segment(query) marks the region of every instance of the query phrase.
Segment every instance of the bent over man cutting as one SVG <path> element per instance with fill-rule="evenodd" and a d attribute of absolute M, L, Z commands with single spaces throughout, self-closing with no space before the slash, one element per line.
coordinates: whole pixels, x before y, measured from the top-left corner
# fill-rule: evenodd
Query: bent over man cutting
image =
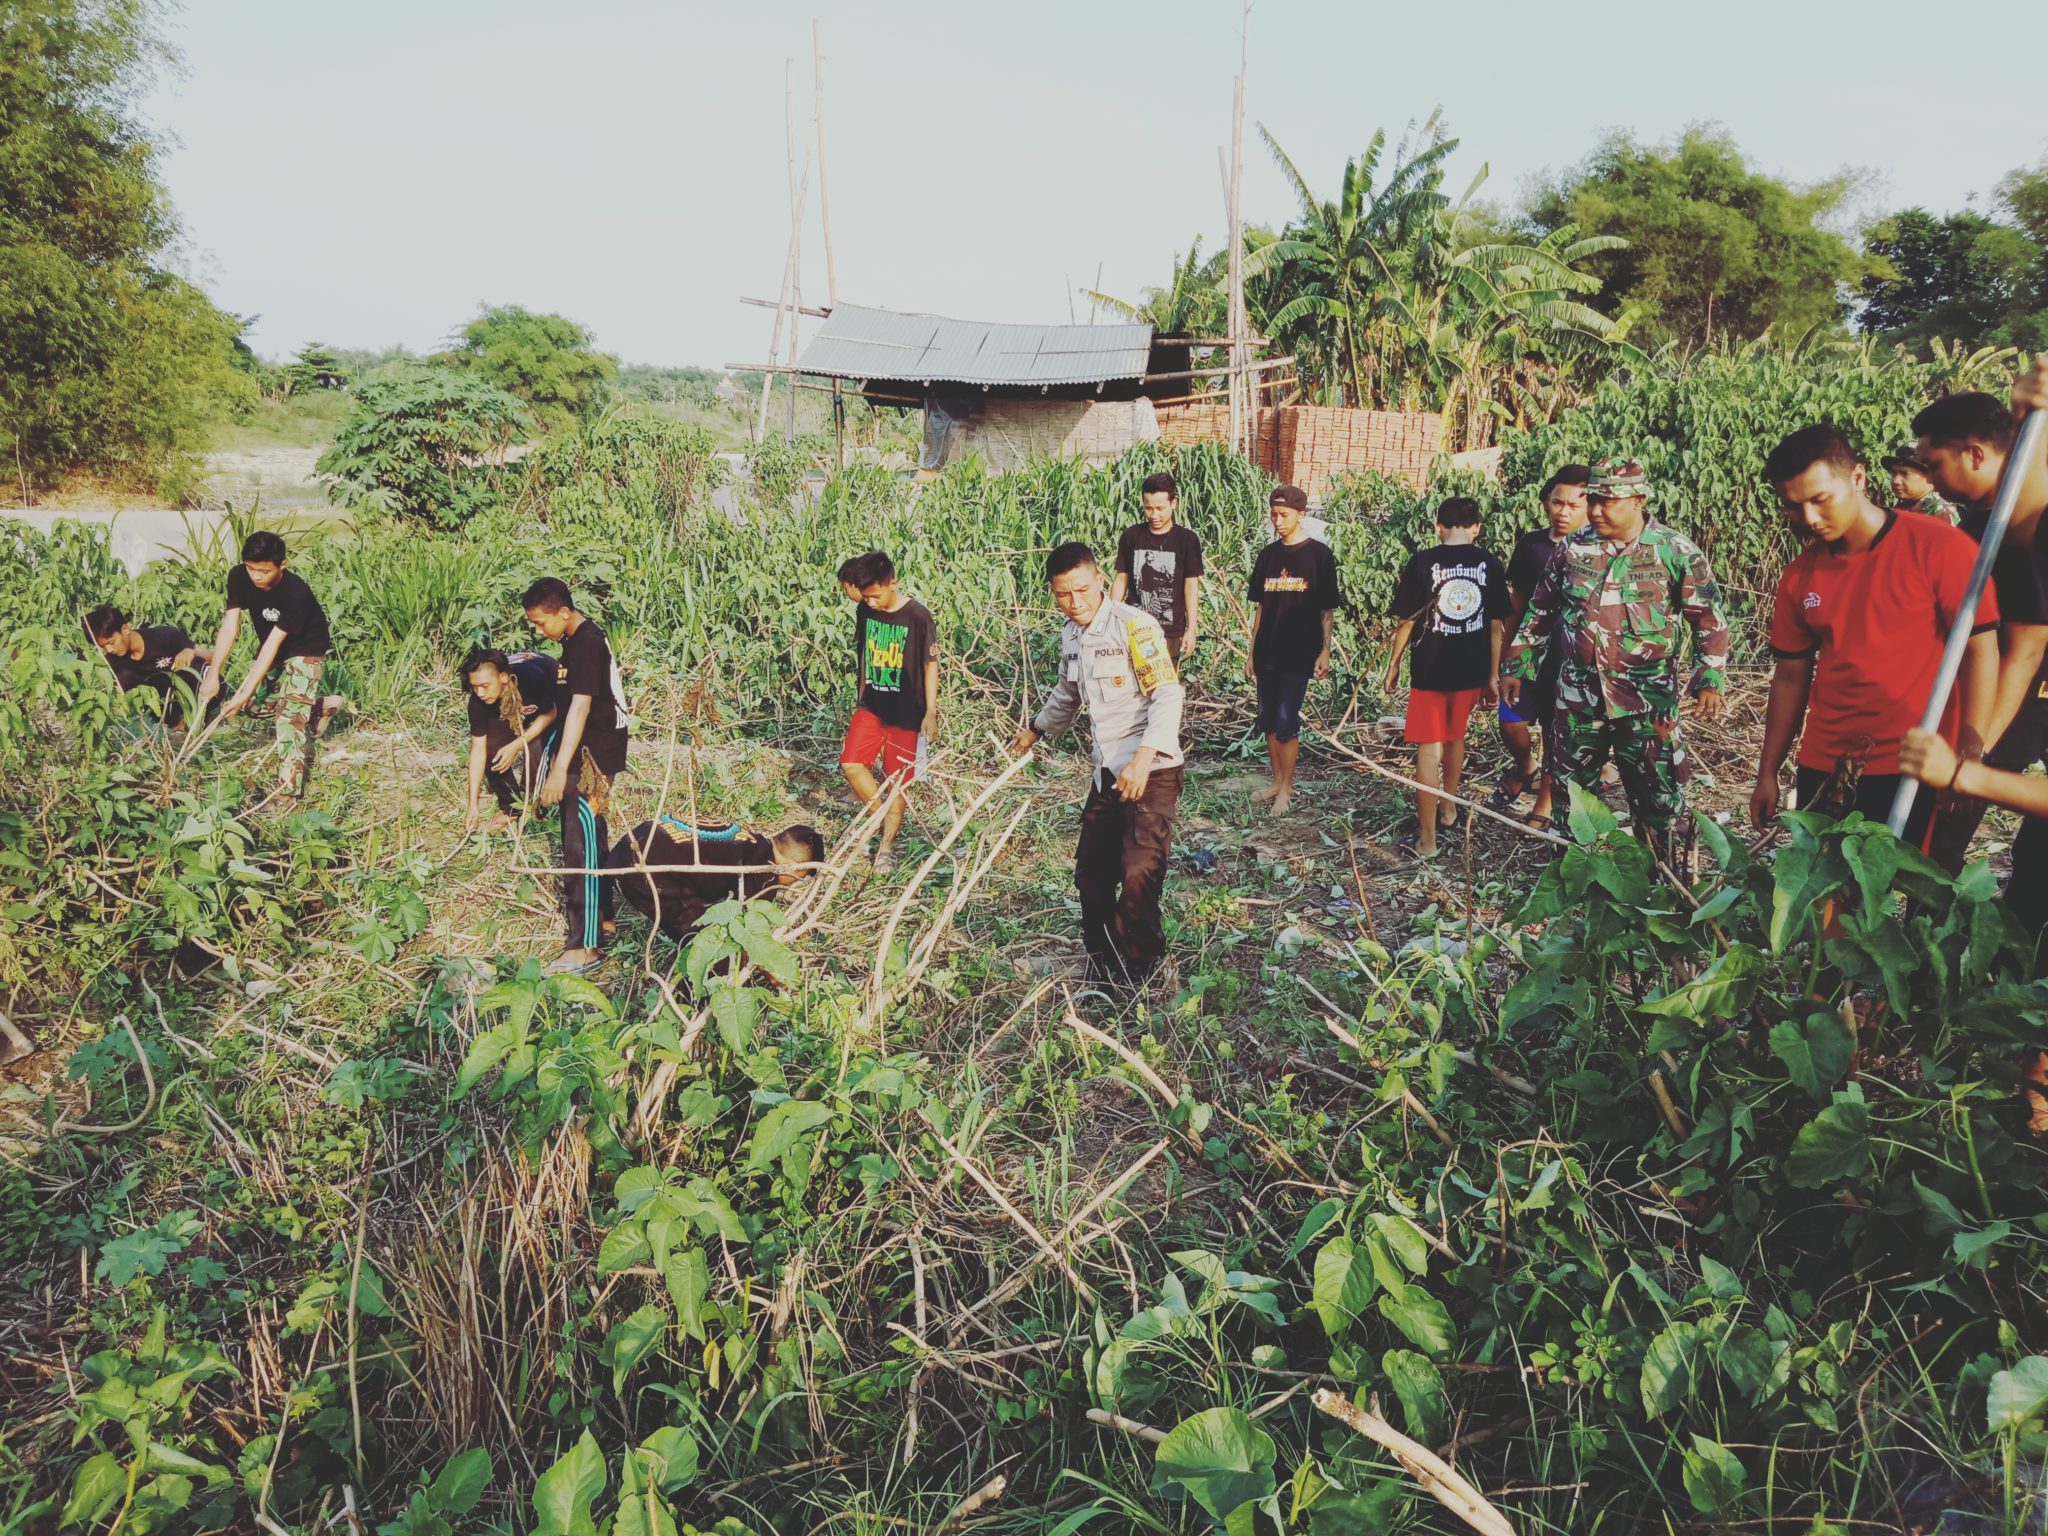
<path fill-rule="evenodd" d="M 1093 725 L 1093 771 L 1076 851 L 1074 876 L 1092 979 L 1135 988 L 1156 970 L 1166 952 L 1160 907 L 1184 762 L 1179 735 L 1184 694 L 1162 628 L 1144 609 L 1108 599 L 1094 555 L 1084 543 L 1068 542 L 1051 551 L 1046 578 L 1064 616 L 1059 680 L 1032 723 L 1012 742 L 1012 752 L 1025 752 L 1042 737 L 1068 729 L 1085 704 Z"/>
<path fill-rule="evenodd" d="M 1551 739 L 1558 777 L 1597 793 L 1603 764 L 1613 755 L 1639 829 L 1660 853 L 1670 853 L 1689 773 L 1679 721 L 1681 699 L 1689 691 L 1703 720 L 1721 713 L 1724 672 L 1732 641 L 1718 586 L 1704 554 L 1688 539 L 1647 515 L 1648 480 L 1640 463 L 1631 459 L 1609 459 L 1595 465 L 1587 490 L 1590 524 L 1559 545 L 1531 596 L 1526 618 L 1503 663 L 1502 697 L 1512 706 L 1539 675 L 1547 648 L 1562 647 Z M 1684 626 L 1692 629 L 1695 666 L 1689 687 L 1680 687 L 1679 669 Z"/>

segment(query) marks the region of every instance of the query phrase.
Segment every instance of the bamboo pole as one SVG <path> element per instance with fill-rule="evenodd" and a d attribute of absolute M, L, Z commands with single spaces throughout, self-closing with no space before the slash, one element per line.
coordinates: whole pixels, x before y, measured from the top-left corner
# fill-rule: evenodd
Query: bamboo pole
<path fill-rule="evenodd" d="M 1245 452 L 1252 423 L 1248 420 L 1246 383 L 1243 373 L 1246 352 L 1243 338 L 1248 329 L 1244 298 L 1242 193 L 1244 108 L 1248 67 L 1248 41 L 1251 0 L 1244 0 L 1241 15 L 1240 69 L 1236 79 L 1234 94 L 1231 191 L 1230 195 L 1231 239 L 1230 264 L 1230 360 L 1233 368 L 1230 392 L 1231 450 Z"/>
<path fill-rule="evenodd" d="M 796 137 L 793 104 L 793 59 L 786 59 L 786 144 L 791 195 L 792 243 L 789 324 L 787 363 L 793 367 L 797 357 L 799 316 L 797 311 L 801 306 L 801 245 L 803 200 L 798 191 L 795 158 Z M 795 437 L 796 399 L 795 390 L 786 390 L 785 444 L 793 446 Z M 806 154 L 806 184 L 810 158 L 808 148 Z"/>
<path fill-rule="evenodd" d="M 825 87 L 820 22 L 813 18 L 815 154 L 820 191 L 821 222 L 828 282 L 828 306 L 836 307 L 836 273 L 830 229 L 829 204 L 824 151 L 824 105 Z"/>

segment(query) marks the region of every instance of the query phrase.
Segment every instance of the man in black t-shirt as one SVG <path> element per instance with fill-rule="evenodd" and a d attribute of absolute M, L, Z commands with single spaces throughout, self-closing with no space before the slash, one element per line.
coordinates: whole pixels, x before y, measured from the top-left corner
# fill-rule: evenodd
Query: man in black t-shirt
<path fill-rule="evenodd" d="M 219 694 L 222 668 L 231 653 L 244 611 L 250 615 L 258 643 L 257 654 L 242 684 L 219 710 L 223 719 L 245 711 L 253 718 L 274 717 L 279 778 L 275 793 L 286 800 L 302 797 L 315 742 L 343 701 L 338 695 L 322 695 L 320 689 L 331 641 L 326 613 L 304 579 L 286 568 L 287 552 L 284 538 L 272 531 L 257 531 L 244 540 L 240 563 L 227 574 L 225 611 L 199 690 L 202 705 Z"/>
<path fill-rule="evenodd" d="M 1162 472 L 1148 476 L 1141 486 L 1143 521 L 1127 528 L 1120 537 L 1110 600 L 1133 603 L 1158 620 L 1177 665 L 1193 654 L 1197 642 L 1199 586 L 1204 573 L 1203 546 L 1193 530 L 1177 523 L 1177 483 L 1173 474 Z"/>
<path fill-rule="evenodd" d="M 1455 796 L 1459 792 L 1469 714 L 1476 703 L 1495 700 L 1505 617 L 1511 609 L 1506 570 L 1495 556 L 1477 545 L 1481 509 L 1471 497 L 1451 497 L 1442 502 L 1436 516 L 1438 544 L 1409 558 L 1398 579 L 1393 600 L 1396 623 L 1384 687 L 1390 694 L 1398 682 L 1400 661 L 1413 640 L 1405 739 L 1417 748 L 1417 781 Z M 1423 859 L 1436 857 L 1438 827 L 1456 825 L 1456 808 L 1427 791 L 1418 793 L 1418 829 L 1401 841 Z"/>
<path fill-rule="evenodd" d="M 1557 678 L 1562 659 L 1562 647 L 1546 647 L 1537 678 L 1523 688 L 1518 704 L 1501 699 L 1497 711 L 1502 738 L 1513 759 L 1513 768 L 1488 801 L 1496 810 L 1511 810 L 1524 791 L 1534 786 L 1536 797 L 1528 819 L 1534 825 L 1546 825 L 1552 813 L 1555 783 L 1550 773 L 1548 731 L 1555 704 Z M 1577 463 L 1561 466 L 1545 483 L 1539 496 L 1546 524 L 1519 536 L 1506 569 L 1512 607 L 1504 625 L 1503 645 L 1514 638 L 1540 577 L 1559 546 L 1586 525 L 1588 518 L 1586 488 L 1592 478 L 1590 465 Z M 1545 739 L 1545 762 L 1540 778 L 1536 769 L 1535 736 Z"/>
<path fill-rule="evenodd" d="M 860 686 L 858 704 L 850 720 L 838 762 L 844 776 L 864 805 L 871 805 L 887 780 L 891 787 L 873 860 L 875 871 L 886 873 L 897 864 L 894 846 L 906 812 L 905 788 L 919 775 L 921 744 L 936 728 L 939 711 L 939 669 L 935 622 L 926 607 L 901 591 L 892 559 L 878 550 L 862 557 L 862 601 L 857 608 L 854 641 Z"/>
<path fill-rule="evenodd" d="M 687 946 L 701 925 L 706 911 L 721 902 L 750 900 L 782 889 L 815 872 L 811 867 L 825 862 L 824 838 L 809 825 L 795 824 L 769 836 L 744 832 L 736 825 L 697 827 L 665 814 L 635 827 L 612 848 L 604 863 L 607 870 L 640 872 L 619 877 L 624 900 L 670 938 Z"/>
<path fill-rule="evenodd" d="M 2000 671 L 1983 757 L 1986 767 L 2020 773 L 2048 752 L 2048 598 L 2038 575 L 2045 551 L 2039 523 L 2048 499 L 2048 466 L 2032 465 L 1992 570 L 1999 611 Z M 1940 492 L 1961 505 L 1960 528 L 1980 540 L 2018 430 L 2015 411 L 1989 393 L 1969 392 L 1945 397 L 1922 410 L 1913 420 L 1917 453 Z M 2012 850 L 2012 873 L 2005 893 L 2011 910 L 2036 934 L 2048 927 L 2048 820 L 2030 815 L 2024 820 Z M 1962 797 L 1937 810 L 1929 852 L 1950 870 L 1961 869 L 1986 807 L 1984 800 Z M 2036 394 L 2048 393 L 2048 357 L 2016 386 L 2013 404 L 2025 408 Z"/>
<path fill-rule="evenodd" d="M 1275 817 L 1289 811 L 1299 744 L 1301 708 L 1311 679 L 1329 675 L 1335 611 L 1342 606 L 1334 555 L 1329 546 L 1309 536 L 1301 524 L 1307 508 L 1307 494 L 1298 486 L 1282 485 L 1269 496 L 1269 517 L 1277 538 L 1258 555 L 1247 589 L 1252 615 L 1247 668 L 1258 688 L 1259 726 L 1267 741 L 1273 779 L 1255 798 L 1272 800 Z"/>
<path fill-rule="evenodd" d="M 465 834 L 475 830 L 481 817 L 482 792 L 487 783 L 500 807 L 491 829 L 505 825 L 534 795 L 543 780 L 558 719 L 556 688 L 558 662 L 554 658 L 533 652 L 506 653 L 496 648 L 475 648 L 459 668 L 466 692 L 469 735 L 468 794 Z"/>
<path fill-rule="evenodd" d="M 562 646 L 556 677 L 556 702 L 560 715 L 556 747 L 539 795 L 542 806 L 562 806 L 563 868 L 576 872 L 562 876 L 566 940 L 563 954 L 546 968 L 549 974 L 590 974 L 601 964 L 601 948 L 615 933 L 616 888 L 597 874 L 610 843 L 605 819 L 612 781 L 626 770 L 629 738 L 628 714 L 617 664 L 601 627 L 574 607 L 567 585 L 557 578 L 543 577 L 532 583 L 521 599 L 528 621 L 539 635 Z"/>
<path fill-rule="evenodd" d="M 203 668 L 212 660 L 208 652 L 196 646 L 186 631 L 175 625 L 134 625 L 121 609 L 107 603 L 89 611 L 84 622 L 89 636 L 107 661 L 123 693 L 146 687 L 159 695 L 163 720 L 174 729 L 183 729 L 184 692 L 196 694 Z"/>

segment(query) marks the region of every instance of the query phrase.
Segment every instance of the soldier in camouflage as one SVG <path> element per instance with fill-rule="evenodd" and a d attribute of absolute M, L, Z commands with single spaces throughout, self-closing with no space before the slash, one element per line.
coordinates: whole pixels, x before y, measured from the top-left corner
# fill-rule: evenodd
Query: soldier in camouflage
<path fill-rule="evenodd" d="M 1563 647 L 1551 739 L 1556 775 L 1597 793 L 1602 767 L 1612 754 L 1636 823 L 1662 852 L 1676 853 L 1672 836 L 1683 807 L 1683 786 L 1691 774 L 1678 721 L 1682 698 L 1691 693 L 1704 720 L 1719 715 L 1731 639 L 1719 588 L 1703 553 L 1688 539 L 1646 515 L 1648 483 L 1640 462 L 1609 458 L 1595 465 L 1588 489 L 1589 525 L 1556 546 L 1503 663 L 1502 696 L 1513 706 L 1524 684 L 1536 680 L 1548 645 Z M 1680 687 L 1682 626 L 1693 629 L 1694 670 L 1688 687 Z"/>
<path fill-rule="evenodd" d="M 1934 482 L 1932 468 L 1919 451 L 1917 443 L 1909 441 L 1881 460 L 1882 466 L 1889 474 L 1896 507 L 1936 517 L 1954 526 L 1960 521 L 1959 508 L 1941 494 Z"/>

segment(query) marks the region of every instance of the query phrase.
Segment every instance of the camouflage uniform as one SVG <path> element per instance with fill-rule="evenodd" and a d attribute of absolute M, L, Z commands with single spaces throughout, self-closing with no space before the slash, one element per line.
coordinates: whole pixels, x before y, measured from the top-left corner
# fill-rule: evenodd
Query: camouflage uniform
<path fill-rule="evenodd" d="M 1899 508 L 1939 518 L 1954 526 L 1960 521 L 1959 508 L 1936 490 L 1932 490 L 1927 494 L 1910 502 L 1899 502 Z M 1902 468 L 1915 470 L 1931 481 L 1933 477 L 1931 467 L 1921 456 L 1914 441 L 1907 441 L 1880 461 L 1886 472 Z"/>
<path fill-rule="evenodd" d="M 1959 512 L 1957 506 L 1937 492 L 1930 493 L 1909 504 L 1910 510 L 1938 518 L 1954 527 L 1959 521 Z"/>
<path fill-rule="evenodd" d="M 324 658 L 293 656 L 281 659 L 274 670 L 264 678 L 247 713 L 256 718 L 275 717 L 273 754 L 279 765 L 279 784 L 293 796 L 303 796 L 322 697 L 321 688 Z"/>
<path fill-rule="evenodd" d="M 1691 774 L 1678 721 L 1683 694 L 1722 689 L 1731 640 L 1719 589 L 1703 553 L 1681 534 L 1647 517 L 1640 535 L 1629 545 L 1613 546 L 1588 526 L 1559 545 L 1531 597 L 1527 615 L 1504 659 L 1503 674 L 1530 683 L 1537 678 L 1549 644 L 1563 647 L 1551 739 L 1554 773 L 1597 793 L 1601 769 L 1612 754 L 1637 823 L 1662 843 L 1683 809 L 1683 785 Z M 1596 466 L 1588 495 L 1602 499 L 1646 496 L 1647 480 L 1634 460 L 1608 460 Z M 1681 690 L 1678 668 L 1684 624 L 1692 627 L 1696 665 L 1689 686 Z"/>

